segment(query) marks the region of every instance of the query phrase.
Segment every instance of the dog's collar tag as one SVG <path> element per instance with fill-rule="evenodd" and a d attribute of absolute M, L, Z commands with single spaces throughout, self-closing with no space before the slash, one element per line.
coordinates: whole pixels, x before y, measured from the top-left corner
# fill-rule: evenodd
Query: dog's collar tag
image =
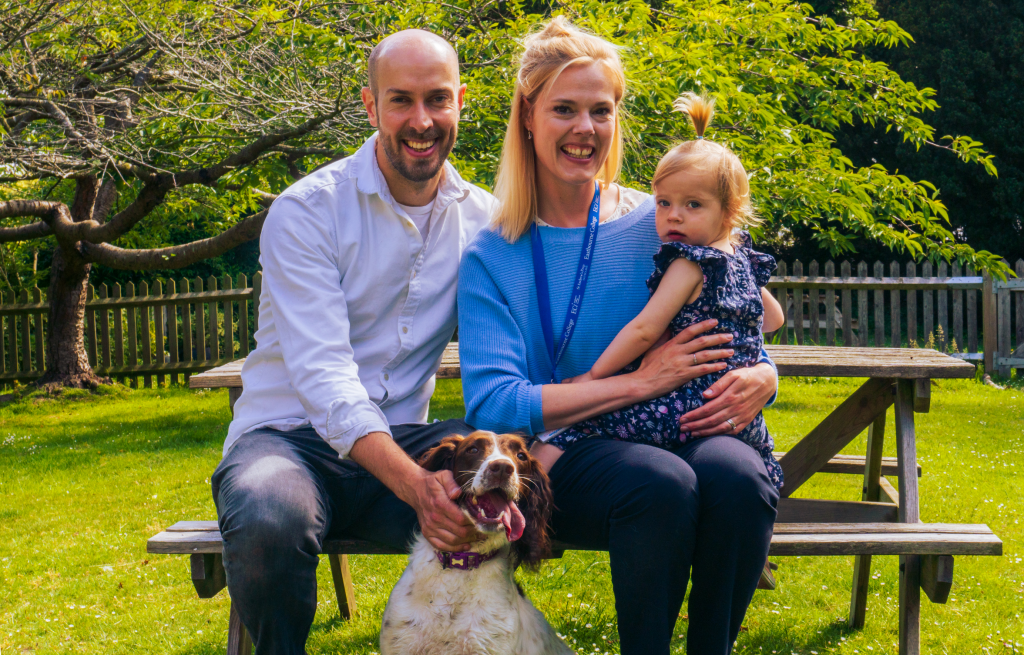
<path fill-rule="evenodd" d="M 501 549 L 484 554 L 473 552 L 461 552 L 435 551 L 438 560 L 441 564 L 443 569 L 475 570 L 485 562 L 495 558 Z"/>

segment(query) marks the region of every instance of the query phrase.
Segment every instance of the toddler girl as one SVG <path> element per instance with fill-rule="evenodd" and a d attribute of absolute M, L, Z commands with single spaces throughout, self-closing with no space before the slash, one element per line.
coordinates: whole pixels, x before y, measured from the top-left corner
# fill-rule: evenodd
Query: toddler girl
<path fill-rule="evenodd" d="M 752 250 L 749 235 L 735 228 L 758 223 L 751 204 L 746 173 L 737 156 L 725 147 L 702 138 L 713 115 L 713 101 L 687 93 L 676 101 L 675 108 L 688 114 L 698 137 L 672 148 L 659 162 L 652 183 L 656 206 L 656 227 L 663 244 L 654 258 L 655 270 L 647 284 L 653 294 L 642 312 L 621 331 L 588 373 L 571 380 L 599 379 L 615 375 L 645 353 L 669 327 L 673 336 L 692 324 L 715 318 L 718 322 L 715 332 L 733 332 L 734 340 L 726 346 L 734 350 L 724 370 L 697 378 L 667 395 L 583 421 L 551 435 L 547 442 L 563 449 L 581 439 L 595 437 L 647 443 L 672 450 L 688 440 L 689 434 L 680 434 L 679 417 L 704 404 L 702 393 L 730 369 L 756 365 L 763 345 L 762 330 L 773 331 L 783 326 L 784 315 L 777 301 L 763 288 L 776 266 L 773 257 Z M 760 412 L 737 436 L 761 454 L 770 479 L 778 489 L 782 486 L 782 469 L 772 456 L 773 442 Z"/>

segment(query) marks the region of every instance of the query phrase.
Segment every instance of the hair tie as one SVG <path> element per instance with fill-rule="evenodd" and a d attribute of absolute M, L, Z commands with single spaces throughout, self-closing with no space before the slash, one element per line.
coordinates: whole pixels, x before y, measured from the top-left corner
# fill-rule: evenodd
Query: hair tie
<path fill-rule="evenodd" d="M 699 135 L 695 138 L 699 140 L 705 139 L 703 135 Z"/>

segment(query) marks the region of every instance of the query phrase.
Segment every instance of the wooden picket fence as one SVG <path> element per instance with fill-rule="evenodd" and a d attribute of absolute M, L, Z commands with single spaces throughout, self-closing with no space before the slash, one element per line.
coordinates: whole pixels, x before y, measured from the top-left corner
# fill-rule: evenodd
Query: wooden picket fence
<path fill-rule="evenodd" d="M 837 276 L 834 262 L 819 263 L 781 262 L 768 287 L 787 309 L 787 327 L 765 337 L 771 343 L 867 347 L 932 347 L 968 360 L 984 361 L 985 369 L 1009 376 L 1011 368 L 1024 369 L 1024 260 L 1014 265 L 1018 278 L 1003 283 L 955 265 L 880 263 L 840 263 Z M 95 372 L 134 386 L 186 382 L 188 376 L 246 356 L 254 346 L 262 277 L 258 272 L 250 283 L 246 276 L 158 281 L 148 284 L 90 288 L 86 310 L 85 348 Z M 45 367 L 45 344 L 48 307 L 39 288 L 21 292 L 16 300 L 0 297 L 0 386 L 37 379 Z"/>
<path fill-rule="evenodd" d="M 159 281 L 150 287 L 147 283 L 93 287 L 89 287 L 85 320 L 85 344 L 90 363 L 96 373 L 135 386 L 152 387 L 154 380 L 159 385 L 184 381 L 191 375 L 246 356 L 255 345 L 253 338 L 257 324 L 262 275 L 257 272 L 250 285 L 245 275 L 217 277 Z M 45 367 L 44 342 L 48 308 L 38 287 L 31 292 L 22 291 L 17 304 L 0 304 L 0 384 L 8 385 L 15 381 L 25 382 L 38 378 Z"/>
<path fill-rule="evenodd" d="M 869 269 L 868 263 L 841 263 L 837 277 L 835 262 L 810 262 L 805 273 L 803 262 L 781 262 L 768 287 L 787 310 L 787 327 L 765 337 L 769 342 L 866 347 L 931 347 L 968 360 L 984 361 L 986 371 L 998 370 L 1001 375 L 1008 376 L 1011 368 L 1024 368 L 1024 292 L 1024 268 L 1024 260 L 1018 260 L 1014 268 L 1018 278 L 1002 282 L 978 275 L 970 268 L 940 263 L 936 270 L 929 261 L 922 264 L 891 262 L 888 266 L 878 261 Z"/>

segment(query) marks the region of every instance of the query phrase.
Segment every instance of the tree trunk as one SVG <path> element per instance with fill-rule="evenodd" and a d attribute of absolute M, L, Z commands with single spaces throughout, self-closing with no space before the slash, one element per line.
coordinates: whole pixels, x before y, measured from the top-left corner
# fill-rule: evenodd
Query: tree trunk
<path fill-rule="evenodd" d="M 82 388 L 94 388 L 100 384 L 110 384 L 112 380 L 95 375 L 89 362 L 84 343 L 84 329 L 88 282 L 91 265 L 80 256 L 75 248 L 58 243 L 52 260 L 49 291 L 49 323 L 46 370 L 36 384 L 49 390 L 63 387 Z M 76 222 L 92 218 L 94 208 L 100 188 L 100 181 L 94 178 L 84 178 L 76 181 L 76 194 L 71 209 L 72 220 Z"/>
<path fill-rule="evenodd" d="M 46 370 L 44 374 L 36 383 L 40 386 L 52 389 L 63 387 L 84 388 L 94 388 L 98 385 L 111 382 L 109 378 L 102 378 L 94 374 L 89 362 L 84 343 L 84 323 L 88 281 L 91 265 L 83 260 L 75 253 L 58 246 L 54 254 L 51 270 L 49 290 L 49 323 Z"/>

